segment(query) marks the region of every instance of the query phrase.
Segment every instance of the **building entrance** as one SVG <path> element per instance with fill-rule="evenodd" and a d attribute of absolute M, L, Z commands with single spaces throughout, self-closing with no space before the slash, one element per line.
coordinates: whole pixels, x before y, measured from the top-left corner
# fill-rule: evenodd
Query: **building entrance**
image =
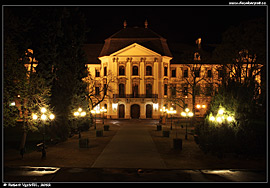
<path fill-rule="evenodd" d="M 119 107 L 119 114 L 118 112 L 119 118 L 125 118 L 125 105 L 124 104 L 120 104 Z"/>
<path fill-rule="evenodd" d="M 137 119 L 140 118 L 140 106 L 138 104 L 134 104 L 132 105 L 131 106 L 131 118 Z"/>
<path fill-rule="evenodd" d="M 152 118 L 152 110 L 153 108 L 151 104 L 147 104 L 146 107 L 146 118 Z"/>

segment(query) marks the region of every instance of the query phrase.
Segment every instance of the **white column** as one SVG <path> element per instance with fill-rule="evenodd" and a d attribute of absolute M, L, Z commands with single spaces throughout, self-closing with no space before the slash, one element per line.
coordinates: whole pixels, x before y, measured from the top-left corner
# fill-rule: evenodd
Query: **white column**
<path fill-rule="evenodd" d="M 145 85 L 144 78 L 145 74 L 144 71 L 145 67 L 144 66 L 144 62 L 142 62 L 144 61 L 140 62 L 140 73 L 139 71 L 140 77 L 140 93 L 138 94 L 145 94 Z"/>
<path fill-rule="evenodd" d="M 127 81 L 126 85 L 127 83 L 126 88 L 126 94 L 131 94 L 132 93 L 131 88 L 132 88 L 131 85 L 131 63 L 129 60 L 127 63 L 126 72 Z"/>
<path fill-rule="evenodd" d="M 156 62 L 158 61 L 154 62 L 154 75 L 153 73 L 154 79 L 154 85 L 153 88 L 154 86 L 153 93 L 154 94 L 158 94 L 158 62 Z"/>

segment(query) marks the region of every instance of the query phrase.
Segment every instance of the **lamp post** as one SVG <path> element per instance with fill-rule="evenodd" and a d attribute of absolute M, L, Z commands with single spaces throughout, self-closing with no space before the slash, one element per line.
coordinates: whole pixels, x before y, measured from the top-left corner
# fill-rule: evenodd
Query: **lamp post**
<path fill-rule="evenodd" d="M 91 113 L 95 114 L 95 127 L 94 127 L 96 131 L 96 114 L 99 114 L 100 112 L 100 110 L 96 110 L 95 107 L 92 111 L 91 109 Z"/>
<path fill-rule="evenodd" d="M 234 113 L 229 112 L 225 110 L 226 109 L 221 106 L 220 106 L 218 111 L 216 115 L 217 116 L 213 116 L 211 112 L 208 119 L 213 123 L 215 123 L 215 125 L 219 124 L 219 125 L 224 123 L 231 124 L 229 123 L 233 123 L 235 122 Z"/>
<path fill-rule="evenodd" d="M 83 109 L 79 107 L 77 112 L 76 110 L 73 114 L 77 120 L 78 117 L 85 117 L 86 116 L 86 112 L 81 110 Z M 76 122 L 76 126 L 78 131 L 78 138 L 80 139 L 81 138 L 80 129 L 79 129 L 77 121 L 74 122 Z"/>
<path fill-rule="evenodd" d="M 166 112 L 171 115 L 171 123 L 170 130 L 172 130 L 172 115 L 175 114 L 176 114 L 176 110 L 173 110 L 173 108 L 169 108 L 171 109 Z"/>
<path fill-rule="evenodd" d="M 160 112 L 163 112 L 162 117 L 162 123 L 165 124 L 166 124 L 166 114 L 168 111 L 169 110 L 165 108 L 165 106 L 163 106 L 163 108 L 160 109 Z"/>
<path fill-rule="evenodd" d="M 186 111 L 181 112 L 181 116 L 189 119 L 189 118 L 194 116 L 192 115 L 194 115 L 192 111 L 191 113 L 187 107 L 185 110 Z M 186 127 L 185 140 L 187 140 L 187 124 L 186 122 Z"/>
<path fill-rule="evenodd" d="M 103 106 L 100 110 L 103 114 L 103 126 L 104 124 L 104 113 L 107 112 L 107 108 L 106 110 Z"/>
<path fill-rule="evenodd" d="M 42 106 L 41 111 L 42 114 L 39 118 L 37 114 L 32 114 L 32 119 L 35 120 L 36 120 L 40 119 L 42 123 L 43 129 L 43 139 L 42 154 L 42 158 L 46 158 L 45 142 L 45 123 L 48 118 L 47 115 L 48 117 L 48 113 L 46 116 L 47 109 L 43 107 Z M 51 113 L 49 115 L 49 120 L 53 120 L 55 119 L 55 115 Z"/>

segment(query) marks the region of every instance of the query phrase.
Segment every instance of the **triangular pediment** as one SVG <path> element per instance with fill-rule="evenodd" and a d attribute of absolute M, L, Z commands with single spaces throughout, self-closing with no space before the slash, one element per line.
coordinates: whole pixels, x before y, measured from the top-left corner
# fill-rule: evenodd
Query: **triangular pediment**
<path fill-rule="evenodd" d="M 141 45 L 137 43 L 134 43 L 126 47 L 111 54 L 111 56 L 154 56 L 152 55 L 157 56 L 161 56 L 161 55 Z"/>

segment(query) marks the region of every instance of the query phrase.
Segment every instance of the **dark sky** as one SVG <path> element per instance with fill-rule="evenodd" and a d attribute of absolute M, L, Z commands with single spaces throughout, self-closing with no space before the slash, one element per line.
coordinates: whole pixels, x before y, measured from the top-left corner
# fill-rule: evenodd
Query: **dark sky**
<path fill-rule="evenodd" d="M 231 26 L 236 26 L 243 21 L 262 17 L 266 17 L 266 6 L 88 6 L 79 8 L 84 12 L 87 19 L 87 23 L 91 30 L 88 35 L 88 43 L 101 43 L 111 35 L 123 28 L 123 21 L 127 20 L 128 27 L 139 26 L 144 27 L 144 22 L 146 18 L 149 24 L 148 27 L 168 40 L 169 43 L 173 42 L 192 43 L 199 37 L 201 37 L 204 43 L 219 43 L 221 40 L 221 33 Z"/>

